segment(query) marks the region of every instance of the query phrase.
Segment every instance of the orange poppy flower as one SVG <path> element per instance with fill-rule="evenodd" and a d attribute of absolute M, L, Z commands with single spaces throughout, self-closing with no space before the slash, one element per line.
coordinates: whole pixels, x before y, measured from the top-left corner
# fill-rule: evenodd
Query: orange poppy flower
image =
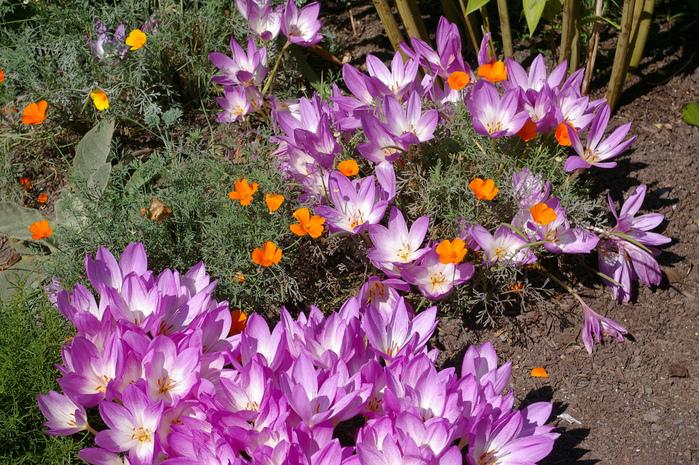
<path fill-rule="evenodd" d="M 33 187 L 32 186 L 30 178 L 26 177 L 23 177 L 19 179 L 19 181 L 20 185 L 26 190 L 28 191 L 29 190 Z"/>
<path fill-rule="evenodd" d="M 49 224 L 48 220 L 42 220 L 35 222 L 31 223 L 28 228 L 30 233 L 33 240 L 40 240 L 48 238 L 52 236 L 53 232 L 52 228 Z"/>
<path fill-rule="evenodd" d="M 560 146 L 568 147 L 572 145 L 569 134 L 569 129 L 572 129 L 566 122 L 562 122 L 556 127 L 555 137 L 558 142 Z"/>
<path fill-rule="evenodd" d="M 147 41 L 147 36 L 144 32 L 139 29 L 133 29 L 129 34 L 125 40 L 125 44 L 129 46 L 131 51 L 137 50 L 143 47 Z"/>
<path fill-rule="evenodd" d="M 2 84 L 4 82 L 5 78 L 5 73 L 3 69 L 0 69 L 0 84 Z"/>
<path fill-rule="evenodd" d="M 30 103 L 23 109 L 22 120 L 22 124 L 27 125 L 37 125 L 41 124 L 45 121 L 48 104 L 46 100 L 41 100 L 38 102 L 34 102 Z"/>
<path fill-rule="evenodd" d="M 485 180 L 481 178 L 476 178 L 469 183 L 469 187 L 473 192 L 476 198 L 480 200 L 485 200 L 489 201 L 494 199 L 498 193 L 500 189 L 495 186 L 494 180 L 489 178 Z"/>
<path fill-rule="evenodd" d="M 229 336 L 237 335 L 241 333 L 245 330 L 248 316 L 245 312 L 238 309 L 234 309 L 231 313 L 232 320 L 231 327 L 229 332 Z"/>
<path fill-rule="evenodd" d="M 292 216 L 299 222 L 290 225 L 290 230 L 296 235 L 301 237 L 307 235 L 315 239 L 319 237 L 323 233 L 325 220 L 323 217 L 316 215 L 311 216 L 307 207 L 297 209 Z"/>
<path fill-rule="evenodd" d="M 456 265 L 462 262 L 468 250 L 465 243 L 462 239 L 457 237 L 451 241 L 447 240 L 442 240 L 436 248 L 436 251 L 439 256 L 440 263 L 445 264 L 451 263 Z"/>
<path fill-rule="evenodd" d="M 48 194 L 47 194 L 43 192 L 37 196 L 37 203 L 41 204 L 45 204 L 48 200 Z"/>
<path fill-rule="evenodd" d="M 530 212 L 535 222 L 540 225 L 547 225 L 554 221 L 557 217 L 555 211 L 543 202 L 539 202 L 530 208 Z"/>
<path fill-rule="evenodd" d="M 496 83 L 507 79 L 507 70 L 504 62 L 499 60 L 492 63 L 484 64 L 478 67 L 477 71 L 478 77 L 486 80 L 492 83 Z"/>
<path fill-rule="evenodd" d="M 235 187 L 234 191 L 229 192 L 228 196 L 231 200 L 235 200 L 239 201 L 241 206 L 246 206 L 250 205 L 253 199 L 254 192 L 257 192 L 259 186 L 255 181 L 250 185 L 245 177 L 235 182 Z"/>
<path fill-rule="evenodd" d="M 277 211 L 285 200 L 284 196 L 280 194 L 275 194 L 267 193 L 265 196 L 265 201 L 267 206 L 270 213 L 273 213 Z"/>
<path fill-rule="evenodd" d="M 543 379 L 549 378 L 549 374 L 545 368 L 543 367 L 533 367 L 530 373 L 530 376 L 534 378 L 545 378 Z"/>
<path fill-rule="evenodd" d="M 282 255 L 282 250 L 276 246 L 273 242 L 269 241 L 264 243 L 262 248 L 255 248 L 251 255 L 252 261 L 256 264 L 263 267 L 269 267 L 277 264 L 281 261 Z"/>
<path fill-rule="evenodd" d="M 469 74 L 463 71 L 455 71 L 449 75 L 448 80 L 448 84 L 451 89 L 459 91 L 463 89 L 464 87 L 470 83 L 470 78 Z"/>
<path fill-rule="evenodd" d="M 356 176 L 359 172 L 359 167 L 356 161 L 352 159 L 348 159 L 343 161 L 338 164 L 337 168 L 344 176 L 349 177 Z"/>
<path fill-rule="evenodd" d="M 104 90 L 100 89 L 96 89 L 90 92 L 90 97 L 96 110 L 100 111 L 104 111 L 110 108 L 110 101 L 108 96 Z"/>
<path fill-rule="evenodd" d="M 528 142 L 536 137 L 537 133 L 537 128 L 535 123 L 531 119 L 527 119 L 524 125 L 517 134 L 524 142 Z"/>

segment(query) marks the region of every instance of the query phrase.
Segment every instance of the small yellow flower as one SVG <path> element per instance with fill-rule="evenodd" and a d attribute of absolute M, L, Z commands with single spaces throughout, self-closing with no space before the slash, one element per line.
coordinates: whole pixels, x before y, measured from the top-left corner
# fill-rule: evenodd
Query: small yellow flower
<path fill-rule="evenodd" d="M 92 100 L 94 107 L 99 111 L 103 111 L 107 110 L 110 106 L 109 98 L 105 92 L 101 89 L 96 89 L 90 92 L 90 97 Z"/>
<path fill-rule="evenodd" d="M 141 48 L 146 44 L 147 40 L 147 36 L 144 32 L 139 29 L 135 29 L 130 32 L 125 41 L 126 45 L 130 46 L 130 50 L 133 51 L 137 50 Z"/>

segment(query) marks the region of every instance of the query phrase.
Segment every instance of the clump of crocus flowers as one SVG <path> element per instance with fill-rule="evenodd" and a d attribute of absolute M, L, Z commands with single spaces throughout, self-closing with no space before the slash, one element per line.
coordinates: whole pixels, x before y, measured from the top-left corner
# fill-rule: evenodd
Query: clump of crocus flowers
<path fill-rule="evenodd" d="M 198 463 L 224 465 L 267 464 L 324 465 L 408 463 L 430 465 L 502 463 L 516 457 L 519 463 L 536 463 L 550 453 L 557 435 L 546 423 L 551 413 L 551 402 L 539 402 L 514 410 L 514 392 L 507 390 L 512 367 L 509 362 L 501 365 L 491 343 L 469 347 L 459 368 L 437 369 L 435 362 L 438 352 L 427 344 L 437 325 L 434 306 L 416 314 L 398 292 L 405 287 L 398 281 L 371 277 L 356 296 L 345 301 L 339 310 L 326 314 L 315 308 L 295 316 L 282 307 L 280 320 L 272 327 L 259 315 L 234 309 L 214 298 L 215 284 L 201 262 L 184 273 L 168 269 L 157 273 L 149 269 L 143 244 L 129 244 L 117 260 L 105 247 L 84 260 L 92 290 L 80 283 L 71 290 L 55 290 L 56 307 L 75 326 L 76 334 L 62 346 L 59 385 L 62 392 L 52 391 L 37 398 L 50 435 L 68 435 L 88 431 L 95 439 L 78 453 L 83 460 L 94 465 L 112 463 L 180 465 Z M 340 437 L 355 438 L 348 446 Z"/>

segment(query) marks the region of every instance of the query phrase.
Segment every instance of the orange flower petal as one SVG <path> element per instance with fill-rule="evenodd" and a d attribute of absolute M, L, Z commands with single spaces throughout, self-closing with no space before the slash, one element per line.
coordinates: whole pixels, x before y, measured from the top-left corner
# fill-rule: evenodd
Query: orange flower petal
<path fill-rule="evenodd" d="M 530 208 L 530 212 L 535 222 L 540 225 L 547 225 L 554 221 L 557 217 L 555 211 L 546 204 L 541 201 Z"/>
<path fill-rule="evenodd" d="M 556 139 L 561 146 L 567 147 L 572 145 L 569 134 L 569 127 L 566 122 L 562 122 L 557 126 L 555 134 Z"/>
<path fill-rule="evenodd" d="M 248 318 L 247 313 L 238 309 L 233 309 L 231 313 L 232 320 L 229 335 L 230 336 L 236 335 L 241 333 L 245 330 Z"/>
<path fill-rule="evenodd" d="M 277 211 L 285 200 L 284 196 L 280 194 L 275 194 L 267 193 L 265 196 L 265 201 L 268 209 L 271 214 Z"/>
<path fill-rule="evenodd" d="M 22 119 L 22 124 L 27 125 L 37 125 L 41 124 L 45 121 L 46 117 L 46 113 L 48 105 L 47 101 L 41 100 L 42 101 L 29 103 L 23 110 Z"/>
<path fill-rule="evenodd" d="M 356 176 L 359 172 L 359 167 L 356 161 L 352 159 L 348 159 L 343 161 L 339 163 L 337 167 L 340 172 L 347 177 Z"/>
<path fill-rule="evenodd" d="M 469 187 L 472 191 L 477 199 L 481 200 L 485 200 L 489 201 L 494 199 L 499 192 L 499 188 L 496 187 L 493 179 L 488 179 L 484 180 L 480 178 L 475 178 L 469 183 Z"/>
<path fill-rule="evenodd" d="M 48 200 L 48 194 L 41 192 L 37 197 L 37 203 L 41 204 L 45 204 Z"/>
<path fill-rule="evenodd" d="M 52 236 L 53 232 L 48 220 L 41 220 L 36 222 L 31 223 L 28 228 L 33 240 L 40 240 L 48 238 Z"/>
<path fill-rule="evenodd" d="M 545 378 L 543 379 L 549 378 L 549 374 L 545 368 L 543 367 L 533 367 L 530 373 L 530 376 L 534 378 Z"/>
<path fill-rule="evenodd" d="M 459 91 L 463 89 L 467 85 L 470 83 L 470 78 L 469 74 L 463 71 L 455 71 L 449 75 L 448 80 L 448 84 L 451 89 Z"/>
<path fill-rule="evenodd" d="M 535 123 L 531 119 L 527 119 L 524 125 L 517 134 L 524 142 L 528 142 L 536 137 L 537 133 L 537 128 Z"/>
<path fill-rule="evenodd" d="M 504 62 L 498 60 L 492 63 L 482 64 L 484 65 L 479 66 L 477 71 L 478 77 L 486 80 L 492 83 L 496 83 L 507 79 L 507 70 Z"/>

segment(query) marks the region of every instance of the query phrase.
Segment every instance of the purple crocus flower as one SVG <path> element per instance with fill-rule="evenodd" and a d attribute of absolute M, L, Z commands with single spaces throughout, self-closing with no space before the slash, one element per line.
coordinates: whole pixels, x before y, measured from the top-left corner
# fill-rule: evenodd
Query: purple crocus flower
<path fill-rule="evenodd" d="M 368 54 L 366 58 L 366 63 L 369 74 L 372 78 L 376 89 L 386 95 L 393 95 L 399 98 L 411 90 L 414 85 L 419 65 L 415 60 L 409 59 L 406 63 L 400 54 L 396 53 L 391 62 L 391 70 L 378 58 L 372 54 Z"/>
<path fill-rule="evenodd" d="M 547 207 L 553 211 L 555 218 L 551 221 L 545 224 L 538 223 L 528 209 L 524 211 L 526 215 L 527 219 L 524 227 L 532 239 L 539 241 L 544 241 L 544 248 L 552 253 L 565 253 L 570 254 L 589 253 L 597 246 L 599 238 L 591 232 L 581 228 L 572 228 L 567 218 L 566 212 L 556 197 L 552 197 L 543 203 Z"/>
<path fill-rule="evenodd" d="M 295 4 L 294 0 L 287 0 L 282 16 L 281 25 L 281 31 L 287 38 L 289 42 L 303 47 L 307 47 L 315 45 L 323 38 L 319 32 L 322 26 L 322 22 L 318 20 L 320 8 L 320 4 L 317 2 L 310 3 L 299 10 Z"/>
<path fill-rule="evenodd" d="M 512 190 L 514 198 L 521 208 L 527 209 L 535 204 L 546 200 L 549 196 L 551 189 L 551 183 L 548 181 L 544 181 L 540 175 L 532 173 L 526 166 L 519 171 L 512 174 Z"/>
<path fill-rule="evenodd" d="M 429 249 L 421 247 L 429 225 L 429 217 L 424 216 L 417 218 L 409 230 L 402 213 L 396 208 L 392 208 L 390 213 L 387 228 L 379 224 L 369 226 L 368 230 L 373 246 L 368 253 L 368 257 L 378 267 L 390 275 L 399 275 L 401 265 L 412 263 L 426 253 Z"/>
<path fill-rule="evenodd" d="M 472 124 L 477 133 L 494 138 L 515 135 L 524 125 L 528 117 L 526 112 L 518 110 L 518 91 L 508 91 L 501 97 L 494 85 L 484 80 L 479 80 L 475 85 L 466 103 L 472 118 Z"/>
<path fill-rule="evenodd" d="M 533 263 L 536 261 L 536 257 L 527 246 L 527 241 L 513 231 L 508 227 L 504 225 L 499 226 L 493 235 L 480 225 L 473 225 L 469 231 L 470 235 L 483 251 L 485 261 L 488 265 L 492 265 L 496 263 L 514 267 Z"/>
<path fill-rule="evenodd" d="M 432 248 L 423 256 L 419 263 L 411 266 L 405 267 L 401 275 L 404 280 L 417 287 L 420 292 L 427 298 L 431 300 L 438 300 L 449 294 L 454 288 L 470 279 L 473 275 L 475 271 L 473 264 L 467 262 L 459 264 L 447 263 L 442 263 L 438 254 Z"/>
<path fill-rule="evenodd" d="M 610 161 L 622 153 L 636 140 L 636 135 L 624 140 L 631 127 L 631 123 L 627 123 L 615 129 L 606 139 L 602 140 L 610 118 L 610 106 L 605 103 L 597 113 L 591 124 L 584 148 L 575 131 L 569 131 L 570 139 L 577 155 L 568 157 L 564 165 L 565 171 L 569 172 L 578 169 L 585 169 L 595 166 L 601 168 L 612 168 L 616 167 L 616 162 Z"/>
<path fill-rule="evenodd" d="M 393 162 L 399 158 L 402 154 L 408 150 L 410 143 L 405 141 L 404 138 L 395 135 L 389 130 L 387 125 L 371 114 L 366 114 L 361 116 L 361 124 L 368 141 L 357 146 L 357 149 L 362 156 L 373 163 Z"/>
<path fill-rule="evenodd" d="M 586 129 L 595 117 L 594 113 L 590 107 L 589 102 L 589 97 L 585 96 L 581 96 L 572 91 L 568 91 L 557 94 L 556 102 L 556 124 L 565 123 L 578 131 Z"/>
<path fill-rule="evenodd" d="M 87 429 L 87 417 L 86 412 L 83 406 L 75 402 L 68 396 L 51 390 L 48 394 L 38 396 L 37 398 L 40 410 L 47 420 L 44 424 L 48 429 L 47 434 L 55 435 L 68 436 Z"/>
<path fill-rule="evenodd" d="M 624 342 L 624 335 L 628 333 L 625 328 L 614 320 L 602 316 L 597 313 L 581 300 L 580 300 L 583 310 L 584 323 L 581 333 L 582 340 L 587 351 L 591 354 L 595 343 L 600 343 L 602 339 L 602 335 L 607 335 L 619 342 Z"/>
<path fill-rule="evenodd" d="M 656 213 L 652 213 L 635 216 L 643 203 L 647 188 L 645 184 L 636 187 L 633 193 L 626 199 L 618 215 L 610 195 L 608 199 L 610 209 L 616 220 L 616 224 L 604 240 L 600 241 L 598 248 L 598 254 L 600 271 L 613 279 L 616 283 L 605 280 L 605 284 L 610 287 L 614 298 L 620 302 L 627 302 L 631 299 L 632 289 L 632 281 L 637 279 L 646 286 L 659 285 L 662 277 L 660 267 L 654 256 L 660 254 L 656 247 L 671 242 L 671 238 L 650 231 L 662 223 L 664 215 Z"/>
<path fill-rule="evenodd" d="M 511 374 L 511 362 L 508 362 L 501 366 L 498 366 L 498 358 L 494 346 L 489 341 L 479 346 L 470 345 L 467 350 L 462 361 L 461 372 L 462 377 L 471 374 L 480 385 L 484 386 L 488 383 L 491 385 L 495 393 L 501 393 L 509 383 Z"/>
<path fill-rule="evenodd" d="M 216 100 L 223 111 L 217 116 L 217 122 L 222 123 L 232 123 L 242 119 L 248 114 L 257 110 L 261 105 L 262 99 L 259 93 L 255 87 L 231 86 L 225 86 L 223 97 L 217 97 Z"/>
<path fill-rule="evenodd" d="M 263 41 L 271 41 L 278 35 L 280 30 L 282 13 L 281 8 L 272 8 L 268 0 L 261 1 L 259 0 L 236 0 L 236 6 L 241 15 L 247 20 L 249 29 L 260 37 Z"/>
<path fill-rule="evenodd" d="M 187 395 L 199 378 L 200 347 L 189 347 L 178 351 L 174 342 L 168 336 L 158 336 L 151 343 L 148 351 L 143 360 L 144 372 L 147 383 L 149 397 L 154 400 L 162 400 L 166 406 L 171 405 Z"/>
<path fill-rule="evenodd" d="M 520 89 L 525 92 L 531 90 L 538 92 L 542 90 L 545 85 L 552 89 L 556 89 L 563 81 L 566 75 L 567 67 L 567 62 L 563 61 L 551 71 L 551 74 L 547 76 L 546 68 L 543 56 L 539 53 L 532 62 L 529 69 L 528 74 L 519 63 L 510 58 L 505 60 L 508 79 L 503 82 L 504 87 L 511 89 Z"/>
<path fill-rule="evenodd" d="M 248 86 L 260 86 L 264 80 L 267 73 L 266 60 L 266 48 L 263 47 L 258 49 L 253 38 L 248 38 L 247 52 L 241 47 L 233 37 L 230 38 L 230 46 L 232 53 L 232 57 L 220 52 L 213 52 L 209 54 L 209 60 L 219 69 L 220 74 L 212 78 L 212 81 L 225 86 L 233 86 L 237 85 Z"/>
<path fill-rule="evenodd" d="M 410 38 L 410 48 L 404 43 L 400 44 L 401 48 L 408 56 L 417 61 L 432 74 L 439 76 L 445 79 L 453 72 L 457 71 L 470 72 L 463 59 L 461 48 L 462 43 L 458 28 L 455 24 L 451 23 L 445 18 L 441 17 L 438 24 L 435 36 L 437 47 L 436 52 L 429 44 L 418 38 Z"/>
<path fill-rule="evenodd" d="M 383 106 L 383 110 L 387 128 L 394 135 L 408 143 L 416 144 L 430 140 L 434 137 L 434 132 L 438 122 L 438 111 L 433 109 L 422 113 L 422 106 L 420 96 L 414 92 L 409 95 L 406 108 L 404 108 L 395 97 L 389 95 L 384 97 Z"/>
<path fill-rule="evenodd" d="M 369 225 L 378 223 L 383 216 L 388 204 L 386 200 L 380 200 L 380 194 L 377 190 L 374 175 L 357 180 L 352 181 L 336 170 L 330 176 L 328 183 L 328 195 L 333 207 L 322 205 L 315 208 L 316 213 L 326 218 L 330 227 L 336 231 L 344 231 L 354 234 L 364 231 Z"/>

